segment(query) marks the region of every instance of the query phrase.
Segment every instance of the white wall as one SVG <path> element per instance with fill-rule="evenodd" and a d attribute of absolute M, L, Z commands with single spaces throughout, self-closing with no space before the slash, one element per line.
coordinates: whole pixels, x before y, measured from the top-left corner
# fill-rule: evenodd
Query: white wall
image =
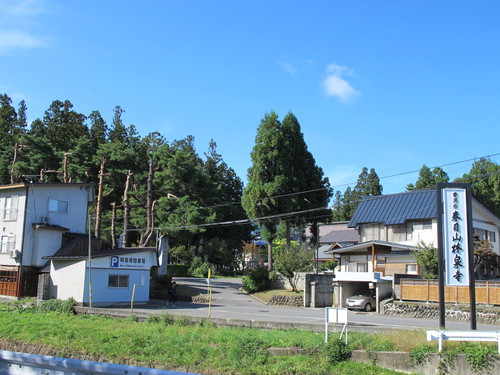
<path fill-rule="evenodd" d="M 493 251 L 500 255 L 500 245 L 499 232 L 500 220 L 493 215 L 489 212 L 482 206 L 478 204 L 473 201 L 473 228 L 483 229 L 491 232 L 495 232 L 495 242 L 491 242 L 493 246 Z"/>
<path fill-rule="evenodd" d="M 84 293 L 85 271 L 86 271 L 85 264 L 85 260 L 74 261 L 76 260 L 66 261 L 57 260 L 51 262 L 50 274 L 51 278 L 50 297 L 64 300 L 72 297 L 79 303 L 83 302 Z"/>
<path fill-rule="evenodd" d="M 23 186 L 5 189 L 0 189 L 0 236 L 4 236 L 15 235 L 15 244 L 14 249 L 21 251 L 23 248 L 23 231 L 25 216 L 26 194 L 26 188 Z M 5 200 L 7 196 L 14 196 L 12 195 L 18 196 L 17 215 L 16 220 L 4 220 L 4 216 Z M 19 265 L 20 259 L 16 260 L 10 257 L 8 253 L 0 253 L 0 264 L 5 265 Z"/>
<path fill-rule="evenodd" d="M 60 236 L 63 232 L 49 231 L 54 233 L 50 234 L 48 229 L 34 229 L 32 223 L 43 223 L 43 218 L 47 217 L 49 224 L 68 228 L 70 232 L 81 233 L 86 233 L 87 209 L 88 201 L 93 199 L 93 186 L 84 184 L 34 184 L 29 186 L 27 201 L 23 252 L 24 250 L 24 254 L 22 260 L 24 266 L 40 266 L 46 263 L 40 257 L 53 255 L 60 248 L 61 244 Z M 49 212 L 49 199 L 55 199 L 69 202 L 67 212 Z"/>

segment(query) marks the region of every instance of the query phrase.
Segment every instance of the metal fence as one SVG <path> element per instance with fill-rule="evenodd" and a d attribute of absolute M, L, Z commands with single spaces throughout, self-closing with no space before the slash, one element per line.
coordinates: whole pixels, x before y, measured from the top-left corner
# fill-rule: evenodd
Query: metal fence
<path fill-rule="evenodd" d="M 28 375 L 70 375 L 95 375 L 99 374 L 104 375 L 197 375 L 187 373 L 174 371 L 153 369 L 141 367 L 107 363 L 89 361 L 37 355 L 7 351 L 0 351 L 0 375 L 15 375 L 19 374 Z"/>

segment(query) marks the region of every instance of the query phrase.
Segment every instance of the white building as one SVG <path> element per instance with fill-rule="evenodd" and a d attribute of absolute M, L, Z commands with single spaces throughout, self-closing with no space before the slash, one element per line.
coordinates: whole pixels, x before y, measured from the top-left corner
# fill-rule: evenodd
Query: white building
<path fill-rule="evenodd" d="M 45 258 L 50 260 L 50 279 L 47 298 L 54 298 L 61 299 L 74 298 L 78 303 L 95 306 L 111 305 L 123 303 L 130 304 L 133 298 L 134 303 L 145 303 L 149 301 L 150 279 L 150 268 L 157 265 L 156 248 L 124 248 L 109 250 L 101 250 L 91 251 L 91 261 L 89 262 L 88 250 L 85 246 L 89 243 L 81 239 L 68 240 L 68 246 L 63 246 L 55 255 Z M 92 293 L 88 292 L 90 287 Z"/>
<path fill-rule="evenodd" d="M 339 285 L 339 303 L 343 304 L 345 298 L 352 295 L 369 293 L 371 288 L 376 294 L 377 299 L 383 299 L 392 292 L 394 275 L 405 275 L 420 274 L 420 269 L 410 252 L 419 242 L 423 241 L 429 245 L 438 246 L 438 235 L 436 205 L 436 190 L 426 190 L 396 194 L 366 197 L 359 205 L 348 226 L 359 230 L 359 243 L 354 245 L 334 250 L 333 253 L 341 260 L 334 279 Z M 488 210 L 473 198 L 472 207 L 473 231 L 479 235 L 481 239 L 487 239 L 492 244 L 494 253 L 500 254 L 499 233 L 500 219 Z"/>
<path fill-rule="evenodd" d="M 0 186 L 0 206 L 3 210 L 0 217 L 0 295 L 9 296 L 36 296 L 38 275 L 40 270 L 47 262 L 43 257 L 53 255 L 61 248 L 63 233 L 70 232 L 82 234 L 86 233 L 86 223 L 88 212 L 88 204 L 94 201 L 94 184 L 82 183 L 71 184 L 55 183 L 21 183 Z"/>

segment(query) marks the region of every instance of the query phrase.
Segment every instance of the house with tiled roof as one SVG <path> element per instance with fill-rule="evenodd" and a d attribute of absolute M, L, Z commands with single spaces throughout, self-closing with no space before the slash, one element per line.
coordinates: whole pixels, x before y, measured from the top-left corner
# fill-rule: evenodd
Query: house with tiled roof
<path fill-rule="evenodd" d="M 374 293 L 379 301 L 394 292 L 393 285 L 394 277 L 398 275 L 417 275 L 421 273 L 415 258 L 411 254 L 411 250 L 420 242 L 437 246 L 437 237 L 436 190 L 424 190 L 397 194 L 365 197 L 359 205 L 348 226 L 352 228 L 357 228 L 359 235 L 359 243 L 333 251 L 340 261 L 335 278 L 339 294 L 338 299 L 340 304 L 344 303 L 345 298 L 352 295 Z M 487 239 L 492 244 L 494 253 L 500 254 L 499 235 L 500 219 L 493 214 L 473 198 L 472 205 L 473 231 L 483 239 Z"/>

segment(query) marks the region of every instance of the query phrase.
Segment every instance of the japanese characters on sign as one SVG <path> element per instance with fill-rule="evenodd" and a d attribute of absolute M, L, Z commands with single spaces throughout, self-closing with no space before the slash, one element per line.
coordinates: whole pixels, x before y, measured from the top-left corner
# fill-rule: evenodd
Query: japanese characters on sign
<path fill-rule="evenodd" d="M 144 257 L 130 256 L 112 256 L 111 259 L 111 264 L 110 266 L 114 268 L 146 268 L 146 258 Z"/>
<path fill-rule="evenodd" d="M 465 286 L 469 285 L 469 267 L 468 230 L 466 196 L 466 190 L 458 188 L 446 188 L 442 190 L 443 198 L 443 236 L 445 269 L 445 285 L 456 286 Z"/>

